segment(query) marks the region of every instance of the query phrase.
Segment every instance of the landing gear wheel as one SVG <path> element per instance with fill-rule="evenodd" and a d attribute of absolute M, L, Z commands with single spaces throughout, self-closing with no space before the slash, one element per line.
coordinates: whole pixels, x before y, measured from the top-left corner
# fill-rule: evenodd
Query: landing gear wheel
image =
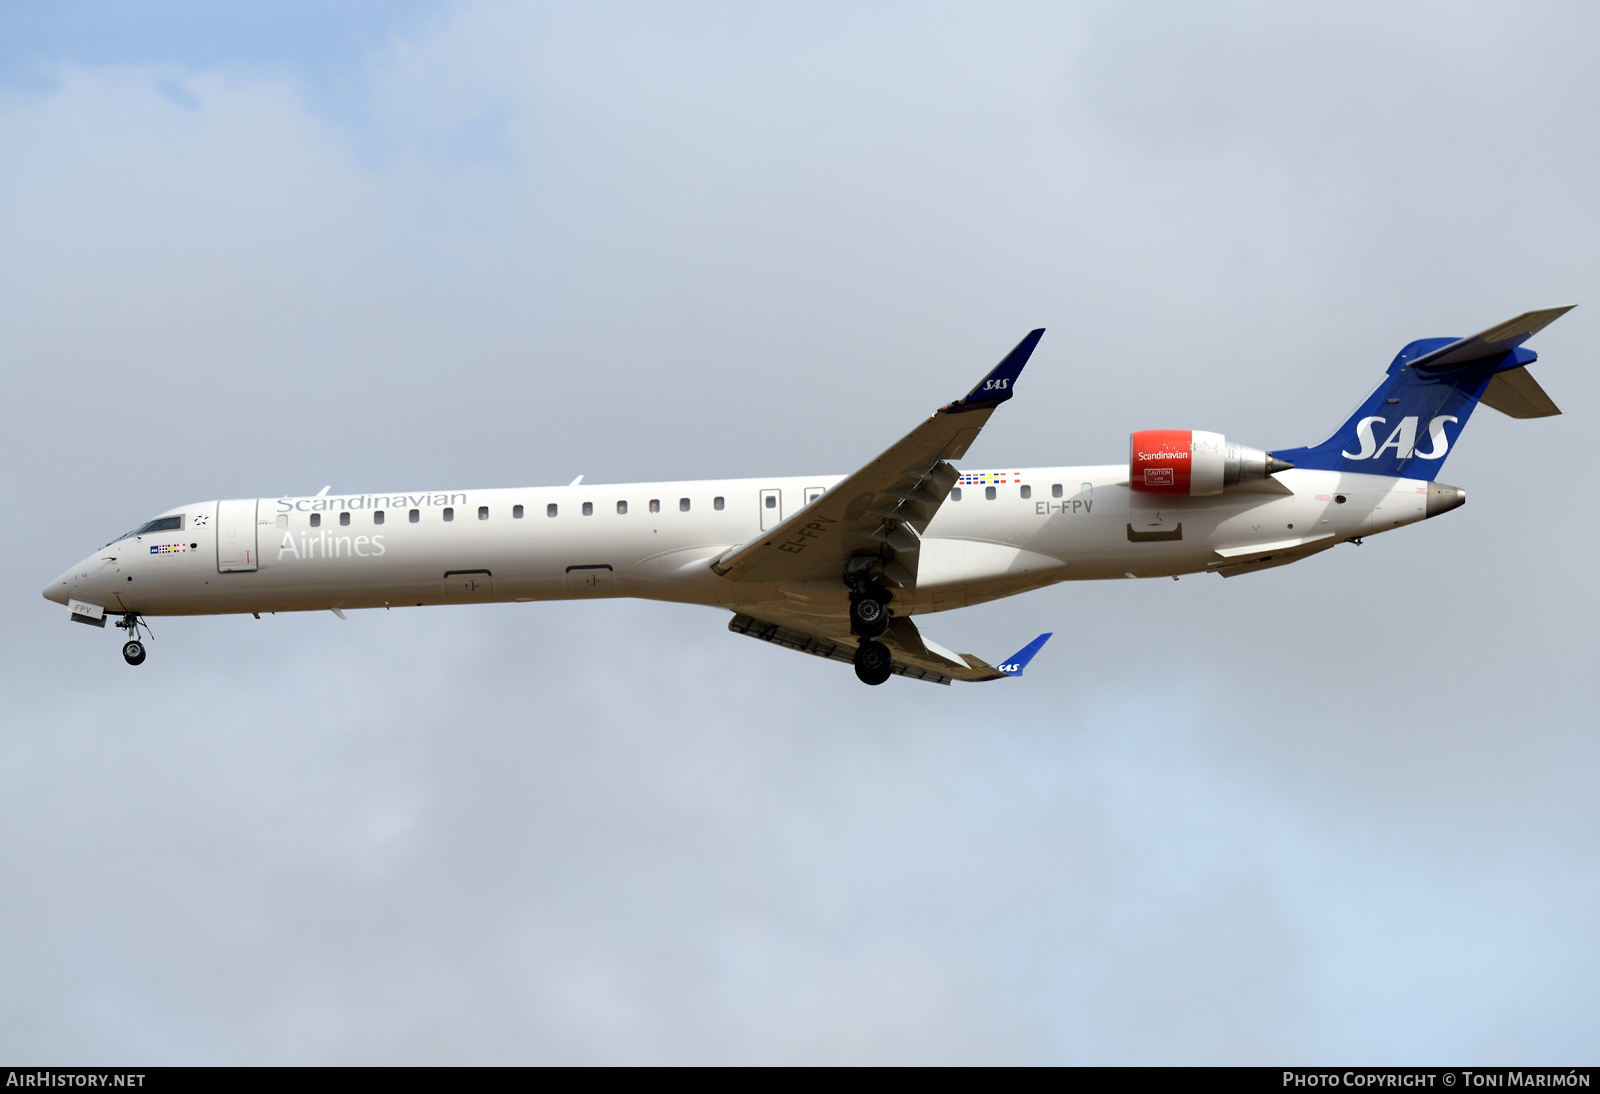
<path fill-rule="evenodd" d="M 874 641 L 864 640 L 860 644 L 854 656 L 854 665 L 857 676 L 864 683 L 871 685 L 879 685 L 886 681 L 892 673 L 893 662 L 889 649 L 882 644 Z"/>
<path fill-rule="evenodd" d="M 129 664 L 135 666 L 142 664 L 146 658 L 146 651 L 142 642 L 138 640 L 130 640 L 124 644 L 122 651 L 125 661 Z"/>
<path fill-rule="evenodd" d="M 871 596 L 862 596 L 852 600 L 850 606 L 850 617 L 853 632 L 865 638 L 874 638 L 883 633 L 888 624 L 889 612 L 884 602 Z"/>

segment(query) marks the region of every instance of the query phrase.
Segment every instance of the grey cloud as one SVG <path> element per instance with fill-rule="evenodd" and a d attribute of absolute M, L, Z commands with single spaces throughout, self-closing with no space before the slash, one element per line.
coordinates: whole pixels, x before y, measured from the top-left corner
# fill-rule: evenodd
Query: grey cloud
<path fill-rule="evenodd" d="M 20 530 L 0 550 L 10 583 L 0 764 L 0 1050 L 50 1062 L 1015 1061 L 1566 1060 L 1595 1046 L 1595 855 L 1592 517 L 1578 498 L 1597 390 L 1586 306 L 1539 336 L 1540 377 L 1568 415 L 1535 423 L 1478 415 L 1445 472 L 1472 500 L 1443 519 L 1250 578 L 1073 585 L 929 620 L 944 644 L 999 655 L 1046 628 L 1058 635 L 1020 683 L 860 688 L 847 671 L 728 635 L 720 612 L 631 602 L 159 621 L 150 662 L 137 672 L 36 594 L 53 573 L 132 522 L 189 499 L 312 490 L 847 470 L 968 383 L 1034 324 L 1051 328 L 1021 388 L 972 457 L 1018 465 L 1118 460 L 1132 428 L 1194 426 L 1267 447 L 1321 439 L 1410 338 L 1465 333 L 1534 306 L 1592 301 L 1594 75 L 1575 51 L 1594 21 L 1584 8 L 1483 8 L 1441 24 L 1441 11 L 1122 8 L 660 14 L 619 7 L 579 14 L 473 4 L 352 64 L 360 109 L 332 110 L 292 74 L 217 66 L 60 66 L 51 85 L 0 97 L 0 451 Z"/>

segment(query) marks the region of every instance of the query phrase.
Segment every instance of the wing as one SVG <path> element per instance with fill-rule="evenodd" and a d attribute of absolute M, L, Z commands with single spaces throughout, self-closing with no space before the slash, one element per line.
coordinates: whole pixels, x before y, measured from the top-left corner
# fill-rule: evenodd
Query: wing
<path fill-rule="evenodd" d="M 717 573 L 733 581 L 783 582 L 839 576 L 854 557 L 881 562 L 884 575 L 895 584 L 914 586 L 920 536 L 959 476 L 948 461 L 962 458 L 996 408 L 1012 396 L 1016 380 L 1044 332 L 1042 328 L 1031 332 L 963 398 L 942 408 L 881 455 L 776 526 L 721 556 L 712 566 Z"/>
<path fill-rule="evenodd" d="M 1018 674 L 1004 672 L 972 655 L 954 653 L 922 637 L 910 618 L 895 616 L 878 640 L 891 647 L 895 675 L 948 685 L 954 680 L 974 681 L 995 680 Z M 765 620 L 737 613 L 729 623 L 729 630 L 784 647 L 851 664 L 860 640 L 850 632 L 848 620 L 765 611 Z"/>

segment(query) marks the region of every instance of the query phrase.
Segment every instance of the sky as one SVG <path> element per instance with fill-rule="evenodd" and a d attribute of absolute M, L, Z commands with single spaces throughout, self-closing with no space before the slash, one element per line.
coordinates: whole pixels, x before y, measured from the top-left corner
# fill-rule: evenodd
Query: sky
<path fill-rule="evenodd" d="M 0 1057 L 44 1064 L 696 1063 L 1571 1064 L 1600 1050 L 1600 824 L 1593 510 L 1579 505 L 1600 399 L 1597 11 L 1585 4 L 739 4 L 281 3 L 269 7 L 2 0 L 0 10 L 0 473 L 15 510 L 52 518 L 0 543 L 5 628 L 0 683 Z M 1537 376 L 1566 414 L 1530 422 L 1479 411 L 1442 472 L 1470 501 L 1442 518 L 1243 578 L 1073 583 L 925 620 L 929 636 L 993 660 L 1047 629 L 1057 634 L 1021 680 L 944 688 L 901 679 L 864 689 L 847 668 L 730 635 L 719 610 L 629 600 L 156 620 L 147 663 L 128 668 L 111 633 L 74 625 L 39 589 L 99 543 L 169 507 L 217 497 L 776 475 L 850 472 L 969 386 L 1035 325 L 1049 333 L 966 463 L 978 468 L 1116 463 L 1137 428 L 1202 428 L 1263 449 L 1322 441 L 1413 338 L 1467 335 L 1531 308 L 1581 305 L 1534 340 Z"/>

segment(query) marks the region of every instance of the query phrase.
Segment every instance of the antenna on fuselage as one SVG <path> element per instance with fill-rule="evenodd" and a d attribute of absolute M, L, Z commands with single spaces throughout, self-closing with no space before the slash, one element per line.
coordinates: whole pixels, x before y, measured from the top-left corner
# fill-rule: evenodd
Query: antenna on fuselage
<path fill-rule="evenodd" d="M 584 476 L 580 473 L 568 486 L 575 486 L 580 484 Z"/>
<path fill-rule="evenodd" d="M 325 486 L 314 496 L 319 497 L 325 497 L 331 488 L 331 484 Z"/>

